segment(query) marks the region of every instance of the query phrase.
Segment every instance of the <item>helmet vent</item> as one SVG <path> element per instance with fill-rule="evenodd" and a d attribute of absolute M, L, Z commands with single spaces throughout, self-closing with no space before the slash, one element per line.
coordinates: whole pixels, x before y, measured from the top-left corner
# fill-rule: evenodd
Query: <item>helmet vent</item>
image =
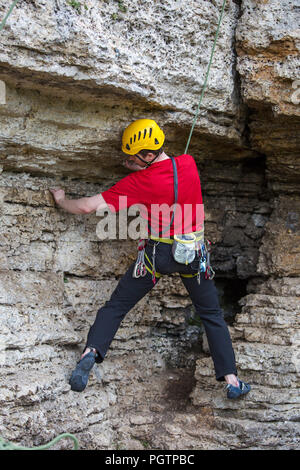
<path fill-rule="evenodd" d="M 130 137 L 130 144 L 132 144 L 132 137 Z"/>
<path fill-rule="evenodd" d="M 150 128 L 149 135 L 150 139 L 151 138 L 152 132 L 152 128 Z"/>
<path fill-rule="evenodd" d="M 159 142 L 155 137 L 155 144 L 158 145 L 159 143 Z"/>
<path fill-rule="evenodd" d="M 143 138 L 145 139 L 147 133 L 147 129 L 144 130 L 144 134 Z"/>
<path fill-rule="evenodd" d="M 136 134 L 134 134 L 134 142 L 136 142 Z"/>
<path fill-rule="evenodd" d="M 138 136 L 138 140 L 140 140 L 141 136 L 141 131 L 139 131 Z"/>
<path fill-rule="evenodd" d="M 129 151 L 130 150 L 130 146 L 127 144 L 126 143 L 126 147 Z"/>

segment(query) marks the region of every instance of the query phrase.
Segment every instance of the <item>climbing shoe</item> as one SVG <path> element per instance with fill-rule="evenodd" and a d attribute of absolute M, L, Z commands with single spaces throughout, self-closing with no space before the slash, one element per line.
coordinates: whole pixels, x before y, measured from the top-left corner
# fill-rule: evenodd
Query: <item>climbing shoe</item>
<path fill-rule="evenodd" d="M 245 383 L 238 379 L 239 383 L 239 387 L 234 386 L 230 384 L 227 385 L 225 389 L 226 391 L 227 389 L 227 398 L 231 399 L 235 399 L 241 396 L 246 394 L 251 390 L 251 386 L 249 384 Z"/>
<path fill-rule="evenodd" d="M 77 364 L 76 368 L 72 373 L 69 382 L 71 386 L 71 390 L 79 392 L 83 391 L 87 386 L 89 374 L 95 363 L 96 354 L 92 351 L 88 352 Z"/>

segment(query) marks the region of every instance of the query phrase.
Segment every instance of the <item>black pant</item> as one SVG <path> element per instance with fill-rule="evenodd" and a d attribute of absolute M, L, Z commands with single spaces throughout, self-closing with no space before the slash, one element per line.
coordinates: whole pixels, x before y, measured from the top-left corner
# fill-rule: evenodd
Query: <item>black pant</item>
<path fill-rule="evenodd" d="M 222 381 L 225 375 L 232 374 L 237 375 L 234 353 L 229 332 L 220 307 L 216 288 L 213 280 L 206 280 L 204 274 L 201 272 L 201 281 L 199 286 L 196 276 L 188 278 L 181 278 L 202 321 L 206 332 L 210 351 L 214 364 L 216 379 Z M 95 321 L 88 334 L 86 346 L 95 348 L 98 353 L 97 362 L 102 362 L 111 343 L 124 317 L 154 286 L 151 275 L 148 271 L 145 277 L 133 278 L 132 274 L 135 263 L 133 263 L 119 282 L 110 299 L 98 312 Z M 156 247 L 155 265 L 157 273 L 166 274 L 177 272 L 181 274 L 196 274 L 198 266 L 198 258 L 189 265 L 178 264 L 173 258 L 171 249 L 172 245 L 160 242 Z M 152 262 L 153 241 L 149 241 L 146 247 L 146 253 Z"/>

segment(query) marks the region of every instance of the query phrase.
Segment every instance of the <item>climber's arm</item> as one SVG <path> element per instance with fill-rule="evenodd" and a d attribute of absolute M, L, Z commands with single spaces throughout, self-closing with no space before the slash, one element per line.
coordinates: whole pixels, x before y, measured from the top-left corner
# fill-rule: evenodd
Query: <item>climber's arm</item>
<path fill-rule="evenodd" d="M 87 214 L 103 209 L 107 208 L 107 204 L 101 194 L 89 197 L 82 197 L 84 198 L 70 200 L 66 199 L 64 190 L 60 189 L 50 189 L 51 194 L 52 193 L 56 203 L 62 208 L 71 213 L 76 214 Z"/>

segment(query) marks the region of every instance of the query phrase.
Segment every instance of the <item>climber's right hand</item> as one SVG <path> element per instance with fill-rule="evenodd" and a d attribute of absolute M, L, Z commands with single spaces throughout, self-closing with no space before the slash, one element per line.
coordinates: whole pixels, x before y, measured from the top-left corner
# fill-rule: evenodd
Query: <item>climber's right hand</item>
<path fill-rule="evenodd" d="M 52 188 L 48 190 L 52 193 L 52 194 L 56 203 L 58 204 L 65 199 L 65 191 L 63 189 L 57 188 Z"/>

